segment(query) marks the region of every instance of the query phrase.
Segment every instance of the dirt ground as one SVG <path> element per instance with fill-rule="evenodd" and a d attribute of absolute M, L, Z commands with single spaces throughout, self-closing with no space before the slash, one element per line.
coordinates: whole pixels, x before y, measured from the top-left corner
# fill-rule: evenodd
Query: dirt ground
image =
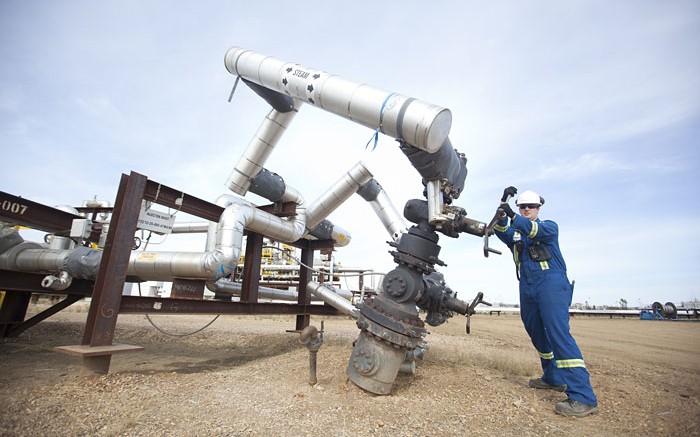
<path fill-rule="evenodd" d="M 0 341 L 0 436 L 454 436 L 475 435 L 535 436 L 554 435 L 595 436 L 700 436 L 700 322 L 641 321 L 636 319 L 572 318 L 572 331 L 583 351 L 600 404 L 601 414 L 580 419 L 557 416 L 552 408 L 565 394 L 527 388 L 527 379 L 538 375 L 539 360 L 516 316 L 476 315 L 472 320 L 472 335 L 465 335 L 464 317 L 456 317 L 428 334 L 429 350 L 414 375 L 399 374 L 391 396 L 369 395 L 346 380 L 345 369 L 358 331 L 352 319 L 325 318 L 324 343 L 318 354 L 318 385 L 309 386 L 309 353 L 298 341 L 298 335 L 285 331 L 294 328 L 294 317 L 222 316 L 204 331 L 188 336 L 166 336 L 155 329 L 143 315 L 119 315 L 115 343 L 145 346 L 145 351 L 113 356 L 109 375 L 80 377 L 81 359 L 52 351 L 55 346 L 80 344 L 86 313 L 63 311 L 15 339 Z M 186 334 L 210 322 L 213 316 L 152 316 L 155 325 L 172 333 Z M 320 327 L 320 318 L 312 318 L 312 324 Z"/>

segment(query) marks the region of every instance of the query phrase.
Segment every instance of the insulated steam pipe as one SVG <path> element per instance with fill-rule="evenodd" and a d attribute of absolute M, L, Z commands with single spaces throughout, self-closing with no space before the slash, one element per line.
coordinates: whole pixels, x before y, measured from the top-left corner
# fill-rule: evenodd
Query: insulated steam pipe
<path fill-rule="evenodd" d="M 375 179 L 372 179 L 358 189 L 357 193 L 370 204 L 375 213 L 391 236 L 394 242 L 398 242 L 403 234 L 407 231 L 407 226 L 402 217 L 398 212 L 381 186 Z"/>
<path fill-rule="evenodd" d="M 360 186 L 368 181 L 372 178 L 372 174 L 361 160 L 347 172 L 342 177 L 314 202 L 307 208 L 306 226 L 309 230 L 313 229 L 351 196 L 355 193 Z"/>
<path fill-rule="evenodd" d="M 260 171 L 274 148 L 289 124 L 296 114 L 302 103 L 295 101 L 295 109 L 288 112 L 282 112 L 272 109 L 261 124 L 256 133 L 231 173 L 226 183 L 227 187 L 237 194 L 242 195 L 246 194 L 250 186 L 251 181 Z"/>
<path fill-rule="evenodd" d="M 226 52 L 224 60 L 226 68 L 230 73 L 267 88 L 285 94 L 372 129 L 378 129 L 384 133 L 430 153 L 437 152 L 447 139 L 451 127 L 452 117 L 449 109 L 403 95 L 389 92 L 364 84 L 357 83 L 340 77 L 237 47 L 232 47 Z"/>
<path fill-rule="evenodd" d="M 310 281 L 307 285 L 307 291 L 312 293 L 314 296 L 318 297 L 328 304 L 345 314 L 356 319 L 360 316 L 360 310 L 351 303 L 336 292 L 336 289 L 324 283 L 320 283 L 315 281 Z"/>
<path fill-rule="evenodd" d="M 276 300 L 293 301 L 298 301 L 298 293 L 293 290 L 286 290 L 260 286 L 258 289 L 258 294 L 260 298 Z M 221 279 L 214 283 L 214 291 L 221 293 L 230 294 L 234 296 L 241 296 L 242 284 L 238 282 L 233 282 Z M 352 298 L 352 293 L 348 290 L 339 290 L 335 290 L 337 296 L 341 299 L 348 301 Z M 319 297 L 314 297 L 312 301 L 324 301 Z"/>

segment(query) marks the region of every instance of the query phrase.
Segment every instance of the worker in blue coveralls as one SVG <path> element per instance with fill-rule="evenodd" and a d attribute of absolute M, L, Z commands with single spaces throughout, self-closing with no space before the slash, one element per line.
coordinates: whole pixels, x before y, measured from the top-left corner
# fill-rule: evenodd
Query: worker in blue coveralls
<path fill-rule="evenodd" d="M 529 386 L 538 389 L 548 389 L 566 393 L 567 401 L 556 403 L 555 412 L 567 416 L 582 417 L 599 412 L 598 405 L 581 352 L 570 332 L 569 313 L 573 290 L 567 276 L 565 263 L 558 244 L 558 226 L 554 221 L 538 219 L 539 209 L 545 201 L 534 191 L 525 191 L 515 200 L 520 214 L 515 213 L 507 202 L 508 198 L 518 193 L 516 187 L 509 187 L 504 190 L 500 210 L 504 211 L 494 228 L 496 236 L 506 244 L 513 253 L 519 285 L 521 318 L 534 346 L 539 353 L 544 376 L 529 381 Z"/>

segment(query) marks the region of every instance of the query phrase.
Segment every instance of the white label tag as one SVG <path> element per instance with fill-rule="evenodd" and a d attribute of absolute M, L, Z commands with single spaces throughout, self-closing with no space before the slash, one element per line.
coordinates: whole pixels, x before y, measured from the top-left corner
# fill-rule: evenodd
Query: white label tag
<path fill-rule="evenodd" d="M 171 234 L 175 218 L 175 216 L 167 213 L 155 210 L 150 207 L 150 203 L 144 200 L 141 209 L 137 223 L 137 227 L 140 229 L 147 230 L 160 234 Z"/>

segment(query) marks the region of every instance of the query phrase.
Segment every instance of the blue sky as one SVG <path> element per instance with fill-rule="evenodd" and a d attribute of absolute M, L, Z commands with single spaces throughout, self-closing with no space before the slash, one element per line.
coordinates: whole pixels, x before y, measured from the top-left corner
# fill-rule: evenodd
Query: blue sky
<path fill-rule="evenodd" d="M 0 2 L 0 146 L 3 152 L 0 190 L 51 205 L 79 203 L 94 196 L 113 202 L 121 173 L 140 172 L 152 179 L 210 201 L 228 191 L 223 184 L 270 107 L 245 87 L 239 87 L 231 103 L 227 101 L 234 79 L 222 66 L 227 48 L 238 46 L 447 107 L 452 111 L 451 142 L 469 158 L 465 193 L 455 202 L 477 220 L 489 220 L 505 185 L 538 191 L 547 201 L 540 215 L 559 223 L 561 246 L 576 288 L 573 301 L 602 305 L 625 299 L 632 305 L 700 298 L 700 275 L 694 261 L 700 250 L 700 239 L 691 226 L 700 213 L 695 194 L 700 184 L 700 4 L 694 1 L 439 1 L 271 2 L 83 1 L 4 1 Z M 365 161 L 400 211 L 407 199 L 422 197 L 421 179 L 389 137 L 381 137 L 376 151 L 364 150 L 373 131 L 316 108 L 304 106 L 266 164 L 312 202 L 359 159 Z M 481 240 L 466 234 L 457 239 L 441 236 L 441 258 L 449 265 L 442 269 L 450 286 L 465 300 L 482 291 L 491 301 L 517 303 L 517 285 L 510 255 L 483 257 Z M 369 206 L 356 195 L 329 218 L 352 233 L 352 243 L 335 254 L 343 264 L 387 271 L 393 268 L 387 234 Z M 203 250 L 203 238 L 172 236 L 160 247 L 194 251 Z"/>

